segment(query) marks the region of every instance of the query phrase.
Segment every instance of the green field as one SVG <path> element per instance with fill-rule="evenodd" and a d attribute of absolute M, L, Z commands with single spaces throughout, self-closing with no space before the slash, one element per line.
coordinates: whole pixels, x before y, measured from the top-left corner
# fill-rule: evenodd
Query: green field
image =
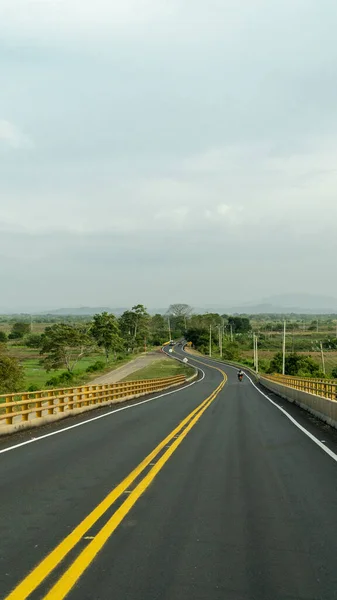
<path fill-rule="evenodd" d="M 130 375 L 123 380 L 126 381 L 131 381 L 147 379 L 162 378 L 174 376 L 183 374 L 189 377 L 193 375 L 195 371 L 192 367 L 186 366 L 179 362 L 172 360 L 162 359 L 164 360 L 158 360 L 147 366 Z"/>
<path fill-rule="evenodd" d="M 21 346 L 9 345 L 9 355 L 18 359 L 24 370 L 24 385 L 21 391 L 27 391 L 31 385 L 40 390 L 45 390 L 47 381 L 64 373 L 65 369 L 54 370 L 47 372 L 40 363 L 41 357 L 38 350 Z M 109 372 L 140 356 L 141 353 L 137 353 L 115 360 L 111 360 L 104 369 L 93 372 L 87 373 L 86 369 L 98 361 L 105 362 L 104 354 L 97 352 L 81 359 L 77 364 L 74 373 L 74 378 L 71 382 L 64 384 L 64 387 L 71 387 L 74 385 L 84 384 L 107 372 Z M 61 384 L 56 387 L 62 387 Z"/>

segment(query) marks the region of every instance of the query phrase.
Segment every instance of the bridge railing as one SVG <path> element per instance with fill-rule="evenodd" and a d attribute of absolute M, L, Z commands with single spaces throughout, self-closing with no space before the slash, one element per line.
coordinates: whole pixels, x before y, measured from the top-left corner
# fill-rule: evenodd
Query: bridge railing
<path fill-rule="evenodd" d="M 274 375 L 264 375 L 263 373 L 262 377 L 292 388 L 335 401 L 337 400 L 337 384 L 336 380 L 302 378 L 276 374 Z"/>
<path fill-rule="evenodd" d="M 16 394 L 0 395 L 0 425 L 4 423 L 11 425 L 15 422 L 26 422 L 33 418 L 41 418 L 45 415 L 53 415 L 109 402 L 117 402 L 124 399 L 146 395 L 176 385 L 183 384 L 186 380 L 185 375 L 177 375 L 171 377 L 114 383 L 113 384 L 91 385 L 68 388 L 46 390 Z"/>

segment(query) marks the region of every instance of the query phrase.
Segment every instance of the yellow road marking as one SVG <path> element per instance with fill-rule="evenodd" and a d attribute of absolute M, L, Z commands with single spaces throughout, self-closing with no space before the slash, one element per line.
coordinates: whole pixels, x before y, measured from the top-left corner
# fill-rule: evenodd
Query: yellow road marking
<path fill-rule="evenodd" d="M 144 459 L 120 484 L 116 486 L 96 508 L 86 517 L 82 521 L 71 533 L 40 562 L 26 578 L 21 581 L 18 585 L 4 600 L 25 600 L 50 574 L 57 566 L 113 504 L 129 487 L 133 482 L 154 459 L 161 450 L 167 446 L 168 442 L 175 438 L 184 427 L 193 419 L 193 424 L 197 413 L 201 416 L 208 406 L 215 398 L 224 386 L 226 381 L 226 374 L 220 368 L 212 367 L 220 371 L 223 376 L 223 380 L 216 390 L 197 407 Z M 163 464 L 165 463 L 191 428 L 191 422 L 186 429 L 186 433 L 183 437 L 179 436 L 149 473 L 151 473 L 160 464 L 163 457 L 169 455 Z M 122 506 L 127 502 L 128 503 L 139 486 L 137 486 Z M 140 486 L 146 478 L 139 484 Z"/>
<path fill-rule="evenodd" d="M 189 432 L 198 421 L 213 401 L 215 400 L 225 383 L 224 381 L 221 388 L 210 397 L 208 404 L 204 406 L 183 431 L 180 435 L 158 461 L 156 464 L 135 488 L 128 498 L 96 535 L 93 541 L 79 555 L 50 591 L 44 598 L 44 600 L 63 600 L 69 593 L 83 573 L 89 566 L 119 525 L 140 497 L 146 490 Z"/>

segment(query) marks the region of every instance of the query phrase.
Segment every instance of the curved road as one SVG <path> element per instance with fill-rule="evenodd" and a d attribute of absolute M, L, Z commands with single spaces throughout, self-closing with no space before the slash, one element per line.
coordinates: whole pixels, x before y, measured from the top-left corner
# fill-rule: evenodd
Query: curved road
<path fill-rule="evenodd" d="M 1 500 L 0 523 L 0 597 L 4 600 L 60 600 L 66 597 L 73 600 L 251 600 L 337 600 L 336 552 L 337 548 L 337 433 L 314 420 L 295 407 L 269 394 L 273 401 L 286 409 L 302 428 L 297 427 L 246 378 L 240 385 L 237 381 L 235 369 L 204 359 L 200 362 L 190 356 L 189 361 L 203 370 L 203 377 L 190 386 L 155 398 L 151 397 L 115 409 L 103 410 L 0 441 L 0 472 Z M 332 451 L 330 456 L 324 450 L 323 444 Z"/>

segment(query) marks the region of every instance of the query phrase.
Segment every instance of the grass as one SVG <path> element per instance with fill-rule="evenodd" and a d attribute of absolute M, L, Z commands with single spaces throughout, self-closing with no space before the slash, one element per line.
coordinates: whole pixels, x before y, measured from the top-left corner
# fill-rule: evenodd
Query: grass
<path fill-rule="evenodd" d="M 23 367 L 24 371 L 24 384 L 21 392 L 28 391 L 29 386 L 33 386 L 39 390 L 47 389 L 47 381 L 60 375 L 65 372 L 65 368 L 54 370 L 47 372 L 40 363 L 41 357 L 38 349 L 31 349 L 26 347 L 10 345 L 9 348 L 9 355 L 18 359 Z M 66 387 L 72 387 L 76 385 L 84 385 L 94 379 L 127 363 L 141 355 L 142 353 L 131 354 L 117 360 L 111 360 L 103 369 L 93 372 L 87 373 L 86 369 L 97 361 L 101 361 L 105 363 L 105 356 L 101 353 L 97 352 L 80 360 L 75 367 L 73 381 L 63 384 Z M 62 387 L 61 383 L 58 387 Z"/>
<path fill-rule="evenodd" d="M 28 389 L 30 385 L 34 385 L 40 390 L 46 388 L 46 382 L 50 379 L 58 376 L 64 373 L 65 369 L 60 369 L 47 372 L 45 370 L 40 364 L 40 357 L 38 358 L 29 358 L 22 361 L 25 379 L 24 391 Z M 86 373 L 87 368 L 98 360 L 104 360 L 101 354 L 96 354 L 89 357 L 83 358 L 76 366 L 74 374 L 74 381 L 64 384 L 67 387 L 72 387 L 73 384 L 85 383 L 105 371 L 98 371 L 94 373 Z M 118 364 L 114 362 L 114 365 L 110 364 L 107 366 L 108 370 L 112 370 Z"/>
<path fill-rule="evenodd" d="M 126 377 L 123 381 L 131 381 L 147 379 L 162 378 L 174 376 L 183 374 L 187 377 L 194 375 L 194 370 L 192 367 L 186 366 L 176 361 L 164 359 L 162 360 L 158 360 L 149 365 Z"/>

